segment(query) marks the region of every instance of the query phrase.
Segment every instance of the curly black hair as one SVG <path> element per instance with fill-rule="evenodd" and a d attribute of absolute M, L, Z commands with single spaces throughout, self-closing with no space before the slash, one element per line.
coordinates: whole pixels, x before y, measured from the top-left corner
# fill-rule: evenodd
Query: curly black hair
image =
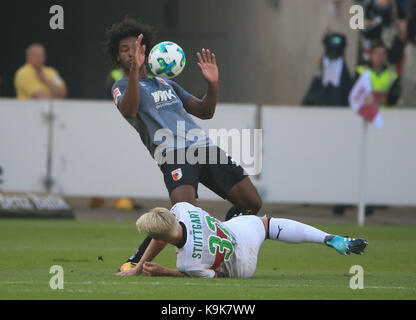
<path fill-rule="evenodd" d="M 139 20 L 135 20 L 126 16 L 121 22 L 113 24 L 110 28 L 106 29 L 106 41 L 105 45 L 109 55 L 112 60 L 117 64 L 120 64 L 117 60 L 118 55 L 119 51 L 119 44 L 122 39 L 132 36 L 137 37 L 141 34 L 143 34 L 142 44 L 146 44 L 146 57 L 148 56 L 151 49 L 156 38 L 156 30 L 152 26 L 143 23 Z"/>

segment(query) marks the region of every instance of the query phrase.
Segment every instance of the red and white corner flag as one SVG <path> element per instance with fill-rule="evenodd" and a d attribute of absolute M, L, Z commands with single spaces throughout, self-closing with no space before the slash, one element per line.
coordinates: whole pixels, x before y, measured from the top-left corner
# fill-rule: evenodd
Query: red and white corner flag
<path fill-rule="evenodd" d="M 381 128 L 383 124 L 383 120 L 379 111 L 379 109 L 372 91 L 371 76 L 370 71 L 367 71 L 362 74 L 356 82 L 351 91 L 349 97 L 349 102 L 351 107 L 355 112 L 359 114 L 367 121 L 372 123 L 377 128 Z"/>

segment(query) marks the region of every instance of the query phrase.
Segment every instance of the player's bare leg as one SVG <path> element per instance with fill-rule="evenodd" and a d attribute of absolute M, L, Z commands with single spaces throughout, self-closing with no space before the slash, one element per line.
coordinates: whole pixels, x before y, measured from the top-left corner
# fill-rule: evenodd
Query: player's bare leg
<path fill-rule="evenodd" d="M 227 213 L 226 217 L 226 221 L 237 215 L 241 213 L 245 215 L 255 215 L 261 209 L 262 205 L 262 200 L 255 187 L 248 176 L 247 176 L 231 188 L 227 195 L 227 199 L 234 205 Z"/>
<path fill-rule="evenodd" d="M 181 185 L 172 190 L 170 194 L 170 199 L 172 206 L 177 203 L 180 202 L 186 202 L 191 203 L 191 204 L 196 206 L 197 205 L 196 192 L 194 186 L 190 185 Z"/>

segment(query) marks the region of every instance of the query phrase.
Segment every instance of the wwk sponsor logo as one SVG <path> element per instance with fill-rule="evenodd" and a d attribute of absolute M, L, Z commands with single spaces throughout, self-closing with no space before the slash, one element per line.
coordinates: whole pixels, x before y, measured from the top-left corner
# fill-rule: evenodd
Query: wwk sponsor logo
<path fill-rule="evenodd" d="M 173 95 L 172 89 L 168 89 L 170 90 L 160 90 L 152 92 L 151 94 L 153 98 L 155 103 L 155 107 L 158 109 L 162 107 L 170 104 L 176 101 L 177 99 L 175 95 L 174 93 Z"/>

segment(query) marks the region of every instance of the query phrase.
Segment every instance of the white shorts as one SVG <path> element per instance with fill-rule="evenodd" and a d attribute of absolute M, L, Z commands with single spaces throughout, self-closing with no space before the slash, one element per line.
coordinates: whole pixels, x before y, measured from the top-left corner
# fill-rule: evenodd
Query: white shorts
<path fill-rule="evenodd" d="M 264 225 L 260 217 L 251 215 L 239 216 L 223 223 L 225 227 L 233 233 L 236 239 L 236 243 L 234 255 L 234 259 L 230 259 L 231 261 L 225 266 L 226 276 L 240 278 L 247 278 L 253 275 L 256 269 L 258 252 L 266 236 Z"/>

